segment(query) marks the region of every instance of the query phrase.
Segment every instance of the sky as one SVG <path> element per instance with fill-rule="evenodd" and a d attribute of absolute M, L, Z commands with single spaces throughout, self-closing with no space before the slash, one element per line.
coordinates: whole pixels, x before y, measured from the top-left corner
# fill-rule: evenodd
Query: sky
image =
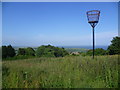
<path fill-rule="evenodd" d="M 46 45 L 50 44 L 56 46 L 83 46 L 83 45 L 87 46 L 92 45 L 92 28 L 88 22 L 87 19 L 86 12 L 90 10 L 100 10 L 100 17 L 99 22 L 95 28 L 95 45 L 102 45 L 107 46 L 105 45 L 110 45 L 110 41 L 111 41 L 113 37 L 118 36 L 118 3 L 116 2 L 3 2 L 2 5 L 2 45 L 7 45 L 11 44 L 13 46 L 35 46 Z"/>

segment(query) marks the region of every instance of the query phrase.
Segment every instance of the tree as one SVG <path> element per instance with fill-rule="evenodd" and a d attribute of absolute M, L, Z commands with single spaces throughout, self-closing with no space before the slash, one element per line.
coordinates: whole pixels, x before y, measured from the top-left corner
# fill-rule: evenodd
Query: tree
<path fill-rule="evenodd" d="M 36 51 L 36 56 L 40 57 L 41 56 L 43 55 L 45 48 L 45 46 L 43 44 L 42 46 L 38 47 Z"/>
<path fill-rule="evenodd" d="M 36 51 L 36 55 L 39 57 L 43 56 L 48 57 L 62 57 L 66 55 L 68 55 L 68 53 L 64 48 L 60 48 L 49 45 L 45 46 L 43 45 L 39 47 L 38 47 Z"/>
<path fill-rule="evenodd" d="M 93 54 L 98 55 L 106 55 L 107 53 L 107 51 L 101 48 L 96 48 L 95 51 L 95 53 Z M 93 52 L 93 50 L 88 50 L 86 54 L 92 56 Z"/>
<path fill-rule="evenodd" d="M 18 51 L 18 55 L 25 55 L 25 49 L 23 48 L 19 48 Z"/>
<path fill-rule="evenodd" d="M 2 46 L 2 58 L 13 57 L 14 57 L 16 53 L 15 52 L 14 48 L 10 45 L 6 46 Z"/>
<path fill-rule="evenodd" d="M 89 49 L 86 53 L 86 55 L 88 55 L 92 56 L 93 52 L 94 51 L 90 49 L 90 51 Z"/>
<path fill-rule="evenodd" d="M 35 52 L 33 48 L 29 47 L 25 49 L 25 55 L 34 56 L 35 56 Z"/>
<path fill-rule="evenodd" d="M 63 57 L 69 54 L 64 48 L 54 47 L 54 53 L 55 57 Z"/>
<path fill-rule="evenodd" d="M 106 50 L 105 50 L 101 48 L 96 48 L 95 51 L 95 55 L 106 55 Z"/>
<path fill-rule="evenodd" d="M 118 36 L 112 38 L 114 39 L 111 41 L 111 45 L 107 47 L 109 48 L 107 49 L 109 54 L 112 55 L 116 54 L 120 54 L 120 37 L 116 37 Z"/>
<path fill-rule="evenodd" d="M 6 58 L 8 56 L 7 53 L 7 47 L 6 46 L 2 46 L 2 58 Z"/>
<path fill-rule="evenodd" d="M 10 45 L 8 45 L 7 48 L 7 53 L 9 57 L 11 57 L 15 56 L 15 52 L 14 48 Z"/>
<path fill-rule="evenodd" d="M 61 57 L 59 56 L 63 57 L 63 50 L 57 47 L 56 46 L 54 53 L 54 55 L 57 57 Z"/>

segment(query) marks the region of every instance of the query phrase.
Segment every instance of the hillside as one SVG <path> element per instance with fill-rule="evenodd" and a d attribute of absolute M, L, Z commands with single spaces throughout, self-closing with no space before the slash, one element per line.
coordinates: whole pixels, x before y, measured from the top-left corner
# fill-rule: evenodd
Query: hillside
<path fill-rule="evenodd" d="M 71 52 L 86 52 L 90 49 L 80 48 L 65 48 L 66 51 Z"/>
<path fill-rule="evenodd" d="M 94 61 L 90 56 L 83 57 L 81 56 L 70 56 L 54 58 L 47 58 L 45 57 L 30 59 L 8 61 L 4 61 L 2 62 L 3 64 L 3 88 L 61 88 L 59 87 L 66 88 L 117 88 L 118 86 L 118 66 L 117 62 L 118 56 L 116 55 L 112 55 L 114 56 L 96 56 Z"/>

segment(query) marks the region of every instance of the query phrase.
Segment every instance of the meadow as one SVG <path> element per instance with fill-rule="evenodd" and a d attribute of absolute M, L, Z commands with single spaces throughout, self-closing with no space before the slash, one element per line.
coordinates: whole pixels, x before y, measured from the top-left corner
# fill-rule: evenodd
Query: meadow
<path fill-rule="evenodd" d="M 13 60 L 3 61 L 2 64 L 3 69 L 2 74 L 3 74 L 2 79 L 3 77 L 2 87 L 5 88 L 117 88 L 118 86 L 118 55 L 107 55 L 105 56 L 96 56 L 94 60 L 93 60 L 91 56 L 73 56 L 57 57 L 52 57 L 46 58 L 48 57 L 33 58 L 29 59 Z"/>

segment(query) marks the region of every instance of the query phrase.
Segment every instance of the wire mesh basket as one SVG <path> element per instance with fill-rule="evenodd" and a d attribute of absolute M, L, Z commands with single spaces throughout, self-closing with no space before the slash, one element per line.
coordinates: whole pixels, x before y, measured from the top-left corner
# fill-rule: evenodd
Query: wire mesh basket
<path fill-rule="evenodd" d="M 98 23 L 100 14 L 100 11 L 96 10 L 91 10 L 93 11 L 88 11 L 87 13 L 88 23 Z"/>

